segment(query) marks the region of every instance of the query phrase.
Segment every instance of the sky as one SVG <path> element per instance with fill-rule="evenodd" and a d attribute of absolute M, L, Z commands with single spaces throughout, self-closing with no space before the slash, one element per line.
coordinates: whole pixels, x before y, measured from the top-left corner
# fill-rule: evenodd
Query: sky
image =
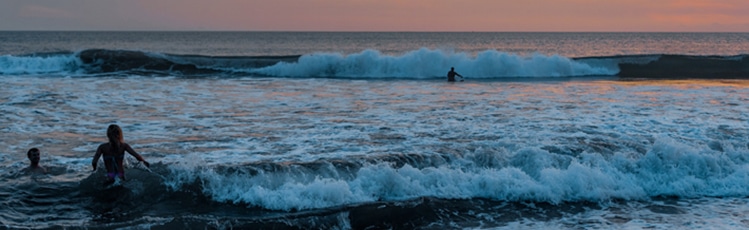
<path fill-rule="evenodd" d="M 749 0 L 743 0 L 0 0 L 0 30 L 114 30 L 247 31 L 498 31 L 554 31 L 635 32 L 749 32 Z"/>

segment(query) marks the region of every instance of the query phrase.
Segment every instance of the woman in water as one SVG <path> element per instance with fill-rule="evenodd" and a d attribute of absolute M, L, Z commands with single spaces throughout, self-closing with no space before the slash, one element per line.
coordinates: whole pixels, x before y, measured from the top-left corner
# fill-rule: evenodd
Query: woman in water
<path fill-rule="evenodd" d="M 120 179 L 125 180 L 123 163 L 125 154 L 127 152 L 137 159 L 139 162 L 143 162 L 146 167 L 150 167 L 149 163 L 143 159 L 143 157 L 133 150 L 131 146 L 124 142 L 122 129 L 117 125 L 113 124 L 108 127 L 107 131 L 108 143 L 101 144 L 98 148 L 92 162 L 92 167 L 96 170 L 99 158 L 103 156 L 104 161 L 107 173 L 108 182 L 114 182 L 116 177 L 120 177 Z"/>

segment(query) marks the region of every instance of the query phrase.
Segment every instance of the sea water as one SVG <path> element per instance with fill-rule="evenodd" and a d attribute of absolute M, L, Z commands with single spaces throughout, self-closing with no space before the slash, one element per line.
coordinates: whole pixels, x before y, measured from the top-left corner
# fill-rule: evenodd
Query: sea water
<path fill-rule="evenodd" d="M 7 228 L 153 228 L 452 229 L 621 228 L 740 229 L 749 227 L 749 141 L 749 83 L 745 60 L 749 50 L 749 34 L 737 33 L 347 33 L 299 32 L 0 32 L 0 182 L 0 224 Z M 104 171 L 92 171 L 91 160 L 98 144 L 106 142 L 106 126 L 116 123 L 123 128 L 125 140 L 152 164 L 149 170 L 129 156 L 128 180 L 113 188 L 101 187 Z M 31 174 L 22 170 L 29 164 L 24 152 L 33 147 L 40 148 L 47 174 Z M 463 77 L 463 82 L 446 82 L 445 74 L 453 66 Z M 623 73 L 638 70 L 634 77 Z"/>

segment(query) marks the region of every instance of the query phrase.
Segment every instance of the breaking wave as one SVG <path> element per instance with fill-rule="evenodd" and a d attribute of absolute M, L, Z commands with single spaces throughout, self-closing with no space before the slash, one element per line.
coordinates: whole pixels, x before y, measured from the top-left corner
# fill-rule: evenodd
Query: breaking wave
<path fill-rule="evenodd" d="M 282 56 L 225 56 L 179 55 L 139 51 L 94 49 L 75 52 L 24 55 L 18 56 L 8 55 L 0 56 L 0 75 L 105 75 L 116 74 L 131 75 L 210 76 L 214 77 L 234 76 L 317 78 L 389 79 L 394 78 L 419 79 L 430 79 L 443 78 L 451 66 L 466 78 L 485 79 L 551 77 L 612 76 L 631 78 L 741 78 L 749 76 L 749 56 L 697 56 L 664 54 L 591 57 L 576 58 L 541 54 L 522 55 L 491 50 L 487 50 L 473 55 L 466 53 L 423 48 L 398 55 L 387 55 L 373 49 L 351 54 L 328 53 Z"/>

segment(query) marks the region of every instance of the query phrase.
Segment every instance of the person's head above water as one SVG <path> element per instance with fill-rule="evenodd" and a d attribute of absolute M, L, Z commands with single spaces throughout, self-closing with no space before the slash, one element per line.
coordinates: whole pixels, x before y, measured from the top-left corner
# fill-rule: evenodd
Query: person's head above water
<path fill-rule="evenodd" d="M 109 140 L 110 143 L 115 143 L 119 144 L 124 142 L 123 134 L 122 130 L 119 126 L 115 124 L 110 124 L 107 130 L 107 136 Z"/>
<path fill-rule="evenodd" d="M 454 67 L 451 67 L 451 71 L 454 70 Z"/>
<path fill-rule="evenodd" d="M 38 165 L 40 161 L 40 152 L 38 148 L 32 148 L 27 151 L 27 156 L 31 163 L 31 166 L 34 167 L 38 167 Z"/>
<path fill-rule="evenodd" d="M 37 148 L 32 148 L 27 151 L 27 156 L 30 161 L 30 165 L 24 170 L 30 170 L 30 172 L 37 172 L 46 173 L 46 169 L 40 165 L 39 164 L 41 156 L 40 150 Z"/>

